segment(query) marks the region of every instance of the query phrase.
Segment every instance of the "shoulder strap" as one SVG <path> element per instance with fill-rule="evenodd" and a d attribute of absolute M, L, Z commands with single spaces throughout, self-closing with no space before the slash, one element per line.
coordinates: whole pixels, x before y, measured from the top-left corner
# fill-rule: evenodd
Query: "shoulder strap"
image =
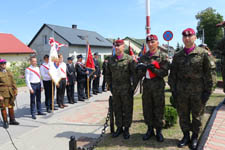
<path fill-rule="evenodd" d="M 34 73 L 41 79 L 39 73 L 32 69 L 28 67 L 29 68 L 26 68 Z"/>

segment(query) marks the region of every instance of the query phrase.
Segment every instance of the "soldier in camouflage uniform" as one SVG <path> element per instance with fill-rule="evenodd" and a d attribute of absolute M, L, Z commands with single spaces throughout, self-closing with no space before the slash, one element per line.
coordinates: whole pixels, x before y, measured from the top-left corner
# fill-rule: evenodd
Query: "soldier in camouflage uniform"
<path fill-rule="evenodd" d="M 14 101 L 17 94 L 17 88 L 14 80 L 13 77 L 12 73 L 8 70 L 6 68 L 6 60 L 4 59 L 0 59 L 0 106 L 3 119 L 3 126 L 4 128 L 8 128 L 8 124 L 7 114 L 6 108 L 8 107 L 9 116 L 10 120 L 10 122 L 9 124 L 14 125 L 19 125 L 19 124 L 15 119 L 14 111 L 13 106 L 14 108 Z"/>
<path fill-rule="evenodd" d="M 147 140 L 151 137 L 155 135 L 154 130 L 155 127 L 156 131 L 156 135 L 157 141 L 162 142 L 164 141 L 164 138 L 161 132 L 164 123 L 163 122 L 165 102 L 165 95 L 164 93 L 165 83 L 163 78 L 168 75 L 169 63 L 167 54 L 161 52 L 158 48 L 159 43 L 156 35 L 148 35 L 146 39 L 146 42 L 150 50 L 144 55 L 140 58 L 139 62 L 145 64 L 146 64 L 146 68 L 141 71 L 139 71 L 142 75 L 138 77 L 142 77 L 145 76 L 145 78 L 143 82 L 143 93 L 142 97 L 143 111 L 145 123 L 148 125 L 148 129 L 146 133 L 143 137 L 143 140 Z M 138 65 L 137 69 L 140 66 Z"/>
<path fill-rule="evenodd" d="M 225 36 L 217 45 L 217 50 L 218 48 L 221 52 L 221 67 L 223 82 L 223 90 L 225 94 Z"/>
<path fill-rule="evenodd" d="M 196 46 L 195 43 L 196 37 L 195 32 L 192 28 L 187 28 L 182 32 L 185 48 L 174 56 L 168 81 L 171 88 L 172 94 L 177 103 L 177 109 L 179 117 L 179 121 L 181 129 L 184 135 L 182 139 L 178 143 L 178 147 L 182 147 L 190 144 L 190 149 L 197 149 L 197 145 L 199 133 L 201 129 L 201 118 L 203 114 L 206 103 L 214 89 L 216 81 L 216 68 L 214 60 L 212 57 L 211 53 L 204 49 Z M 190 130 L 193 134 L 190 140 Z M 190 115 L 193 115 L 191 120 Z"/>
<path fill-rule="evenodd" d="M 115 115 L 115 119 L 117 128 L 116 132 L 113 135 L 113 137 L 117 137 L 123 132 L 124 139 L 128 139 L 130 136 L 129 131 L 129 127 L 130 127 L 132 122 L 133 108 L 133 94 L 134 88 L 137 83 L 135 80 L 136 80 L 136 74 L 135 65 L 136 65 L 131 56 L 128 55 L 124 53 L 124 49 L 125 45 L 123 40 L 118 40 L 115 42 L 116 50 L 116 55 L 110 57 L 108 63 L 105 76 L 107 84 L 111 87 L 111 92 L 113 96 L 113 107 Z"/>

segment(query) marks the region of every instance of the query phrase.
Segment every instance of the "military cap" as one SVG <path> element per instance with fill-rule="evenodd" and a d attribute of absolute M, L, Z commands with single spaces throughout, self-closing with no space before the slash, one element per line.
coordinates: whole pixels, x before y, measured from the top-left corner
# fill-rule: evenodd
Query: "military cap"
<path fill-rule="evenodd" d="M 97 52 L 95 52 L 94 55 L 99 55 L 99 53 Z"/>
<path fill-rule="evenodd" d="M 124 40 L 116 40 L 115 43 L 116 46 L 119 46 L 124 44 Z"/>
<path fill-rule="evenodd" d="M 154 40 L 158 41 L 158 39 L 157 35 L 151 34 L 152 35 L 148 35 L 146 38 L 146 42 Z"/>
<path fill-rule="evenodd" d="M 0 64 L 5 64 L 7 61 L 4 59 L 0 59 Z"/>
<path fill-rule="evenodd" d="M 188 28 L 186 29 L 182 32 L 183 37 L 184 36 L 188 36 L 195 35 L 195 33 L 194 29 L 190 28 Z"/>
<path fill-rule="evenodd" d="M 77 59 L 79 59 L 83 57 L 81 54 L 79 55 L 77 55 Z"/>
<path fill-rule="evenodd" d="M 68 57 L 67 60 L 73 60 L 73 57 Z"/>

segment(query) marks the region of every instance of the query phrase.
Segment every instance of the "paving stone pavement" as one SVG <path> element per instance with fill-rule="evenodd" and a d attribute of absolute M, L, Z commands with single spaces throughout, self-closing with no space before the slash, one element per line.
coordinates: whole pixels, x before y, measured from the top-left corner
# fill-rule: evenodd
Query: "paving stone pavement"
<path fill-rule="evenodd" d="M 79 138 L 87 137 L 91 139 L 93 138 L 97 138 L 101 132 L 101 130 L 103 127 L 103 121 L 107 115 L 108 109 L 108 99 L 111 92 L 104 92 L 100 94 L 94 96 L 84 102 L 79 101 L 75 104 L 67 104 L 70 106 L 63 109 L 57 110 L 54 113 L 48 114 L 45 116 L 37 116 L 36 120 L 31 119 L 30 113 L 29 98 L 28 88 L 24 87 L 19 89 L 19 93 L 17 97 L 17 107 L 15 107 L 16 116 L 16 120 L 20 122 L 20 126 L 10 126 L 8 130 L 11 135 L 14 142 L 18 150 L 69 150 L 69 142 L 70 136 L 74 136 L 78 139 Z M 0 126 L 0 150 L 15 150 L 5 130 Z M 44 94 L 42 91 L 42 103 L 44 107 Z M 0 125 L 2 127 L 2 121 Z"/>

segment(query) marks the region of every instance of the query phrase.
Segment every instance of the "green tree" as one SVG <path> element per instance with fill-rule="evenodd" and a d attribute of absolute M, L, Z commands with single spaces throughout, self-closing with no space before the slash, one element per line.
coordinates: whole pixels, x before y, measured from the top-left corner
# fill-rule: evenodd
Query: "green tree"
<path fill-rule="evenodd" d="M 218 41 L 222 38 L 223 34 L 222 28 L 217 28 L 216 25 L 217 24 L 223 21 L 223 16 L 216 12 L 216 10 L 210 7 L 206 9 L 200 12 L 195 16 L 198 21 L 197 28 L 197 36 L 198 38 L 202 38 L 203 34 L 203 28 L 204 30 L 204 38 L 205 36 L 204 40 L 205 42 L 212 51 Z"/>

